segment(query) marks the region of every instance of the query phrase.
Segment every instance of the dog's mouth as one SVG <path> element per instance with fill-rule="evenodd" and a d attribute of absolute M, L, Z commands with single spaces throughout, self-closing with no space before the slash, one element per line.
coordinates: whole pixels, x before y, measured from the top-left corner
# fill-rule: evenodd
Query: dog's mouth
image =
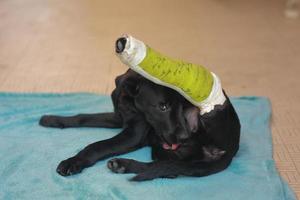
<path fill-rule="evenodd" d="M 175 151 L 179 149 L 182 144 L 178 143 L 174 143 L 170 142 L 167 140 L 166 139 L 163 135 L 159 135 L 159 136 L 161 140 L 161 144 L 163 149 L 168 150 L 170 150 Z"/>
<path fill-rule="evenodd" d="M 173 151 L 177 150 L 180 146 L 180 144 L 172 144 L 170 145 L 166 143 L 163 143 L 162 145 L 163 149 L 168 150 L 173 150 Z"/>

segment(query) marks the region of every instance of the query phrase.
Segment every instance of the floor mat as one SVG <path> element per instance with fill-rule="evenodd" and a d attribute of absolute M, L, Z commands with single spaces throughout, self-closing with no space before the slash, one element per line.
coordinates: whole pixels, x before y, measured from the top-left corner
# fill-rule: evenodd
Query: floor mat
<path fill-rule="evenodd" d="M 85 170 L 80 174 L 69 177 L 61 177 L 54 171 L 60 161 L 73 155 L 89 143 L 109 138 L 121 131 L 117 129 L 93 128 L 54 129 L 41 127 L 37 124 L 39 119 L 43 114 L 71 115 L 82 113 L 88 113 L 112 111 L 112 104 L 108 96 L 82 93 L 64 94 L 32 94 L 0 93 L 0 199 L 123 199 L 152 199 L 217 199 L 228 200 L 236 199 L 277 200 L 296 199 L 293 193 L 277 173 L 272 155 L 272 143 L 269 123 L 271 111 L 270 104 L 266 98 L 256 97 L 248 97 L 232 98 L 233 104 L 240 118 L 242 126 L 240 149 L 229 168 L 220 173 L 206 177 L 199 178 L 189 177 L 180 177 L 176 179 L 160 179 L 139 183 L 127 181 L 133 174 L 120 175 L 110 172 L 106 166 L 106 161 L 101 161 L 92 167 Z M 131 158 L 143 161 L 150 161 L 150 148 L 145 148 L 119 157 Z"/>

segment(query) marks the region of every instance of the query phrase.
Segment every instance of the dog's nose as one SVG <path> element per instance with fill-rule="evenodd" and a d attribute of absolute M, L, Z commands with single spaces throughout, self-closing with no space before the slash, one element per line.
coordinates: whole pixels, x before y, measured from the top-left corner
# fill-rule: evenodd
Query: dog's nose
<path fill-rule="evenodd" d="M 124 37 L 122 37 L 118 39 L 117 40 L 115 44 L 115 49 L 116 53 L 122 53 L 125 48 L 127 41 L 128 40 Z"/>

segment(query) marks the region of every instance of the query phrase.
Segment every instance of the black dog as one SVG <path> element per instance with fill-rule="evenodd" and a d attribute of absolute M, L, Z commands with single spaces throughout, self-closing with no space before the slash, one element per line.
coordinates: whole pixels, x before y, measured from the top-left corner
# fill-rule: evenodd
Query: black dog
<path fill-rule="evenodd" d="M 116 78 L 116 88 L 112 93 L 112 99 L 115 109 L 113 113 L 87 114 L 81 114 L 69 117 L 55 116 L 43 116 L 40 121 L 40 125 L 48 127 L 68 128 L 69 127 L 94 127 L 123 128 L 121 133 L 110 139 L 93 143 L 89 145 L 73 157 L 65 160 L 60 163 L 57 168 L 57 172 L 63 176 L 73 175 L 94 164 L 98 161 L 110 157 L 130 152 L 145 146 L 151 146 L 153 162 L 148 163 L 140 162 L 135 160 L 116 158 L 108 161 L 107 165 L 110 170 L 116 173 L 134 173 L 138 174 L 131 180 L 138 181 L 148 180 L 162 177 L 173 178 L 179 175 L 190 176 L 205 176 L 222 171 L 229 166 L 239 147 L 240 129 L 240 125 L 238 117 L 234 109 L 227 96 L 226 102 L 220 106 L 216 106 L 214 110 L 203 115 L 199 115 L 199 109 L 191 104 L 176 92 L 168 88 L 157 85 L 147 80 L 129 69 L 126 73 Z"/>

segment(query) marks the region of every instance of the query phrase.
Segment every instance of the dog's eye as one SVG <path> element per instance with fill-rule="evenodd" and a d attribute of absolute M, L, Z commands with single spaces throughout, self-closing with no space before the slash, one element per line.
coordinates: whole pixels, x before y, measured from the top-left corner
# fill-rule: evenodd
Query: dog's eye
<path fill-rule="evenodd" d="M 159 109 L 164 112 L 165 112 L 169 110 L 169 105 L 166 103 L 163 103 L 159 104 Z"/>

